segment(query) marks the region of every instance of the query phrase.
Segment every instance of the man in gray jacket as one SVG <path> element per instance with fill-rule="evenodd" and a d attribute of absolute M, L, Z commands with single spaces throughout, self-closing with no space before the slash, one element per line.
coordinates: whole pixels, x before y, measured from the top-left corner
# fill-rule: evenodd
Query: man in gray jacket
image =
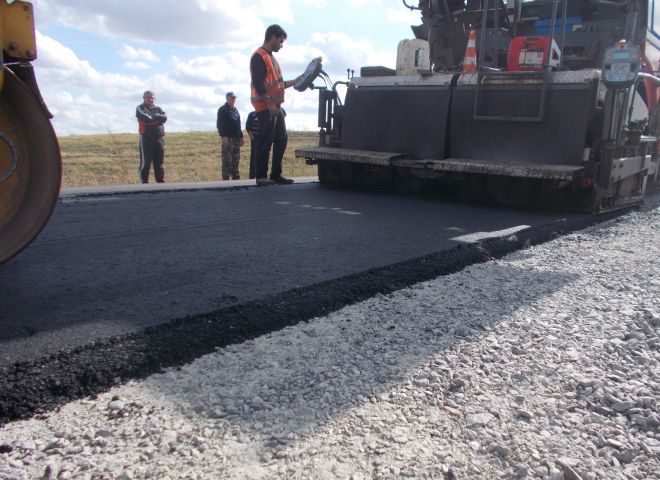
<path fill-rule="evenodd" d="M 148 183 L 150 168 L 153 163 L 154 175 L 157 183 L 164 183 L 164 171 L 163 167 L 164 157 L 164 128 L 163 124 L 167 121 L 167 115 L 161 108 L 155 105 L 155 94 L 151 91 L 145 91 L 143 95 L 143 103 L 136 108 L 136 116 L 138 121 L 140 138 L 139 142 L 140 160 L 139 174 L 142 183 Z"/>

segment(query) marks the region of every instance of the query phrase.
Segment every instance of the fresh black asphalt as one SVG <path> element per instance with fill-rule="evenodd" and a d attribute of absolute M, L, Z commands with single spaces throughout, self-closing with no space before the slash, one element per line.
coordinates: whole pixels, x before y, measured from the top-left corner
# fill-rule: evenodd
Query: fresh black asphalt
<path fill-rule="evenodd" d="M 601 220 L 590 215 L 453 203 L 422 198 L 338 190 L 312 183 L 278 187 L 130 193 L 68 197 L 61 199 L 48 226 L 30 247 L 0 268 L 0 423 L 48 410 L 71 399 L 98 393 L 120 380 L 143 377 L 167 366 L 181 365 L 220 346 L 241 341 L 330 312 L 348 304 L 452 272 Z M 517 228 L 531 226 L 512 235 L 467 244 L 457 237 Z"/>

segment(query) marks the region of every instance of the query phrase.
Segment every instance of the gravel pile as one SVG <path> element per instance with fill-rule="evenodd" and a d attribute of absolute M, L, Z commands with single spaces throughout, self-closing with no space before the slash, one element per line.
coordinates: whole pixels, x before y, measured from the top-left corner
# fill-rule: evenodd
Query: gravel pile
<path fill-rule="evenodd" d="M 380 295 L 332 314 L 237 345 L 223 348 L 188 365 L 117 387 L 97 398 L 74 402 L 45 417 L 10 423 L 0 430 L 0 478 L 7 479 L 277 478 L 360 479 L 384 478 L 608 480 L 660 478 L 659 350 L 660 344 L 660 210 L 654 208 L 480 265 L 387 295 Z"/>

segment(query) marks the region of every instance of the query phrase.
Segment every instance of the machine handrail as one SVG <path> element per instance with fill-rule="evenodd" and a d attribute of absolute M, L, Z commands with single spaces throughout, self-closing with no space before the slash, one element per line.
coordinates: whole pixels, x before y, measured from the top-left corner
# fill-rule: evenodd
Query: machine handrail
<path fill-rule="evenodd" d="M 529 122 L 542 122 L 545 115 L 546 102 L 548 86 L 551 68 L 549 63 L 551 52 L 548 57 L 548 63 L 544 65 L 543 72 L 486 72 L 480 68 L 477 77 L 477 83 L 476 87 L 473 118 L 477 120 L 504 121 Z M 483 115 L 479 113 L 479 102 L 481 87 L 485 78 L 498 76 L 503 78 L 516 76 L 521 77 L 542 78 L 543 80 L 540 96 L 539 110 L 537 116 L 525 117 L 507 117 L 501 116 Z M 490 0 L 484 0 L 480 38 L 479 58 L 478 65 L 483 65 L 483 61 L 485 54 L 486 33 L 487 27 L 489 4 Z M 550 51 L 555 38 L 556 18 L 559 4 L 559 0 L 552 0 L 552 14 L 550 30 Z M 564 32 L 566 27 L 566 0 L 562 0 L 562 23 Z M 495 19 L 494 28 L 498 27 L 499 8 L 497 4 L 498 0 L 494 0 Z"/>
<path fill-rule="evenodd" d="M 658 77 L 654 75 L 643 72 L 639 72 L 637 75 L 637 79 L 646 79 L 651 81 L 658 87 L 660 87 L 660 77 Z"/>

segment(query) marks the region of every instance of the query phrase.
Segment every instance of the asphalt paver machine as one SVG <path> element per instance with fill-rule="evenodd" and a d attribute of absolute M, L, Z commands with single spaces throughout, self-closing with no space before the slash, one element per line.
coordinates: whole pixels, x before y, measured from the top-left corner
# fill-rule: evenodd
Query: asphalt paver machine
<path fill-rule="evenodd" d="M 50 121 L 51 116 L 40 95 L 31 63 L 37 56 L 34 22 L 33 4 L 22 1 L 0 0 L 0 115 L 0 263 L 10 259 L 24 248 L 36 237 L 46 224 L 58 199 L 61 177 L 61 162 L 59 146 Z"/>
<path fill-rule="evenodd" d="M 422 24 L 412 27 L 415 38 L 399 41 L 396 68 L 367 66 L 347 81 L 319 87 L 320 146 L 296 150 L 296 155 L 317 166 L 321 183 L 367 188 L 440 193 L 462 198 L 599 212 L 635 205 L 643 199 L 648 182 L 657 179 L 660 125 L 659 86 L 660 7 L 651 0 L 421 0 L 414 5 L 404 0 L 404 5 L 421 13 Z M 337 88 L 343 82 L 347 85 L 343 102 Z"/>

